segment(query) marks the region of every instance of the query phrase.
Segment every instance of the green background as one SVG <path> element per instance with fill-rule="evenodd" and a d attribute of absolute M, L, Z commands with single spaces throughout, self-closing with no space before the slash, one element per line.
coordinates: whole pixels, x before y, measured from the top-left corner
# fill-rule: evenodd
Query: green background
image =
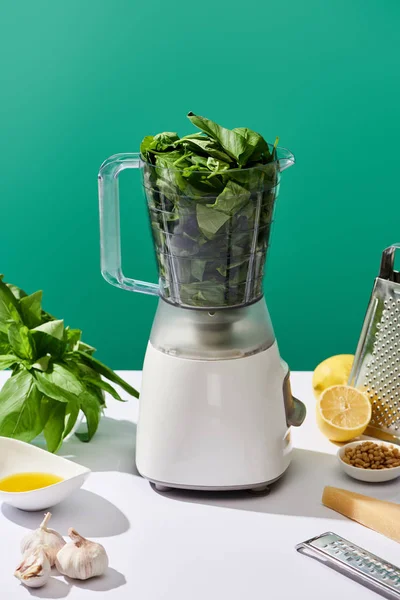
<path fill-rule="evenodd" d="M 157 299 L 112 288 L 100 277 L 96 173 L 103 159 L 112 154 L 137 150 L 143 136 L 165 130 L 188 134 L 192 129 L 185 116 L 189 109 L 229 127 L 246 126 L 260 131 L 270 141 L 279 135 L 281 144 L 296 153 L 297 165 L 283 175 L 265 283 L 266 297 L 282 353 L 293 369 L 312 369 L 319 360 L 336 353 L 354 351 L 382 249 L 399 239 L 398 149 L 400 134 L 399 30 L 400 4 L 397 0 L 316 0 L 273 2 L 258 0 L 251 2 L 204 0 L 199 4 L 185 1 L 83 0 L 2 2 L 0 24 L 0 110 L 1 120 L 0 171 L 1 206 L 0 269 L 8 280 L 31 292 L 43 288 L 45 309 L 84 331 L 84 340 L 98 348 L 98 356 L 115 369 L 140 368 Z M 123 267 L 128 276 L 156 281 L 156 270 L 138 172 L 122 174 Z"/>

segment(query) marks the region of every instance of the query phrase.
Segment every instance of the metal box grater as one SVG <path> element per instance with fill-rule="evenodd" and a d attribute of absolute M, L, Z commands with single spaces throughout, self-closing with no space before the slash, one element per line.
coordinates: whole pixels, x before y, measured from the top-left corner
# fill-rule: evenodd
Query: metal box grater
<path fill-rule="evenodd" d="M 383 251 L 379 276 L 376 278 L 368 307 L 349 380 L 349 384 L 365 390 L 372 400 L 372 416 L 370 424 L 365 433 L 384 440 L 400 443 L 400 272 L 394 270 L 395 250 L 400 248 L 400 244 L 394 244 Z"/>

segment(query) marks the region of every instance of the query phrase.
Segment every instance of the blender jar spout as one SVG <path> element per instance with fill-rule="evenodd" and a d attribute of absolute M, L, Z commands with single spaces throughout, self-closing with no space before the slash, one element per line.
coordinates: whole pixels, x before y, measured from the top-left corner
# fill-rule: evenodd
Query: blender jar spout
<path fill-rule="evenodd" d="M 281 173 L 282 172 L 295 164 L 295 158 L 293 154 L 288 150 L 284 148 L 279 148 L 278 157 L 277 161 L 279 165 L 279 169 Z"/>

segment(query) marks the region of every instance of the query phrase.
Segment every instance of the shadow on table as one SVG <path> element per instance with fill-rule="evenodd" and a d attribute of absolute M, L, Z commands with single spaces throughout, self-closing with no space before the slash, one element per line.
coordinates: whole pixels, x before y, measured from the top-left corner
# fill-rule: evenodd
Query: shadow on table
<path fill-rule="evenodd" d="M 292 463 L 284 476 L 271 487 L 269 494 L 252 494 L 247 491 L 229 492 L 198 492 L 186 490 L 170 490 L 166 492 L 157 492 L 169 500 L 210 505 L 227 508 L 272 514 L 337 519 L 342 520 L 346 518 L 334 511 L 323 506 L 321 500 L 323 489 L 326 485 L 344 488 L 364 494 L 387 500 L 389 495 L 392 502 L 400 502 L 399 482 L 393 481 L 377 485 L 360 482 L 349 477 L 339 469 L 336 456 L 302 449 L 294 449 Z"/>
<path fill-rule="evenodd" d="M 126 579 L 124 575 L 113 568 L 109 567 L 104 575 L 100 577 L 96 577 L 85 581 L 74 580 L 67 577 L 63 578 L 57 577 L 51 577 L 44 587 L 35 589 L 31 588 L 27 588 L 31 595 L 38 598 L 58 599 L 67 597 L 73 587 L 77 587 L 83 589 L 100 592 L 114 590 L 126 584 Z"/>
<path fill-rule="evenodd" d="M 140 476 L 136 468 L 135 461 L 136 439 L 136 424 L 130 421 L 124 420 L 117 420 L 106 416 L 101 419 L 98 431 L 93 439 L 88 443 L 83 443 L 74 436 L 64 443 L 60 451 L 60 455 L 79 463 L 89 468 L 94 472 L 117 471 L 131 474 L 136 476 Z"/>
<path fill-rule="evenodd" d="M 126 584 L 126 579 L 124 575 L 118 571 L 110 567 L 109 567 L 103 576 L 94 578 L 84 581 L 75 580 L 65 577 L 65 581 L 72 587 L 76 587 L 99 592 L 102 591 L 109 591 L 120 587 Z"/>
<path fill-rule="evenodd" d="M 66 536 L 72 522 L 77 531 L 83 532 L 86 537 L 108 537 L 118 535 L 128 530 L 130 526 L 128 519 L 115 505 L 99 495 L 84 489 L 80 489 L 60 504 L 51 508 L 52 517 L 50 526 Z M 4 516 L 9 520 L 25 528 L 36 529 L 42 517 L 43 511 L 37 512 L 29 512 L 20 510 L 3 503 L 1 509 Z"/>
<path fill-rule="evenodd" d="M 46 598 L 54 600 L 67 597 L 71 590 L 71 586 L 67 583 L 61 579 L 57 577 L 50 577 L 46 584 L 40 588 L 27 588 L 27 590 L 31 596 L 39 598 Z"/>

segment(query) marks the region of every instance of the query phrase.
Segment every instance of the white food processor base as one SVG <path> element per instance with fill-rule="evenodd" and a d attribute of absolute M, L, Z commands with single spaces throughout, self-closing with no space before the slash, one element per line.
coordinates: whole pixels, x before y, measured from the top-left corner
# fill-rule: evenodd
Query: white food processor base
<path fill-rule="evenodd" d="M 144 364 L 137 437 L 136 464 L 141 475 L 155 484 L 158 489 L 177 488 L 204 490 L 236 490 L 243 489 L 262 490 L 282 476 L 289 465 L 292 448 L 284 397 L 290 394 L 287 365 L 280 358 L 276 341 L 267 349 L 247 357 L 223 360 L 193 360 L 173 356 L 156 349 L 149 342 Z"/>

